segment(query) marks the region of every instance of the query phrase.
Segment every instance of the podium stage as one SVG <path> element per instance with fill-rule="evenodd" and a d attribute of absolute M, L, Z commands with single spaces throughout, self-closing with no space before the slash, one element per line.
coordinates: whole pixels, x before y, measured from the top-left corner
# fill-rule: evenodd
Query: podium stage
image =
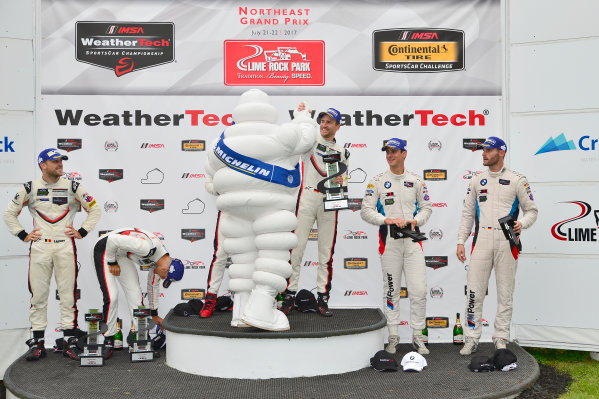
<path fill-rule="evenodd" d="M 199 375 L 180 371 L 168 365 L 171 355 L 170 339 L 175 335 L 203 336 L 235 341 L 250 340 L 268 342 L 274 338 L 289 342 L 300 339 L 312 341 L 313 345 L 319 345 L 318 341 L 378 331 L 384 320 L 379 324 L 381 313 L 375 309 L 335 309 L 333 318 L 324 318 L 316 314 L 293 313 L 290 317 L 292 330 L 288 332 L 266 332 L 252 328 L 236 329 L 229 327 L 230 313 L 216 314 L 211 319 L 180 318 L 170 314 L 166 318 L 168 354 L 161 350 L 161 357 L 147 363 L 131 363 L 127 351 L 116 352 L 103 367 L 79 367 L 79 363 L 52 353 L 40 361 L 28 362 L 22 357 L 9 366 L 4 378 L 8 398 L 45 398 L 78 399 L 82 397 L 101 397 L 146 399 L 150 397 L 230 399 L 239 398 L 289 399 L 328 398 L 358 398 L 371 397 L 395 399 L 404 398 L 414 399 L 440 397 L 463 398 L 501 398 L 512 397 L 532 385 L 539 376 L 539 368 L 534 358 L 516 344 L 507 345 L 518 357 L 518 368 L 509 372 L 471 373 L 467 367 L 471 358 L 458 355 L 459 347 L 451 344 L 430 344 L 431 355 L 426 356 L 429 366 L 422 373 L 406 372 L 378 372 L 368 367 L 349 372 L 308 377 L 259 379 L 255 378 L 224 378 Z M 334 354 L 325 360 L 310 359 L 305 353 L 279 353 L 287 367 L 303 359 L 316 368 L 323 367 L 330 370 L 347 355 L 343 353 Z M 197 364 L 235 369 L 241 354 L 209 360 L 200 353 L 208 352 L 207 347 L 188 348 L 195 353 Z M 492 343 L 483 343 L 475 355 L 492 355 L 494 349 Z M 410 344 L 400 344 L 395 356 L 399 363 L 404 354 L 412 350 Z M 344 352 L 356 352 L 358 348 L 354 345 L 344 348 Z M 368 355 L 368 361 L 375 351 Z M 376 350 L 382 349 L 382 343 Z"/>

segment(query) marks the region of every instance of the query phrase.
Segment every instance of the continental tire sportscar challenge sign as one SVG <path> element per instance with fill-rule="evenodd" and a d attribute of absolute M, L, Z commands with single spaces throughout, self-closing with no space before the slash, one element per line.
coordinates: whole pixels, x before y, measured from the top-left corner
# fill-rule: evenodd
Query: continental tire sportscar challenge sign
<path fill-rule="evenodd" d="M 174 58 L 174 23 L 105 22 L 76 22 L 76 61 L 114 70 L 117 77 L 134 71 L 172 62 Z"/>

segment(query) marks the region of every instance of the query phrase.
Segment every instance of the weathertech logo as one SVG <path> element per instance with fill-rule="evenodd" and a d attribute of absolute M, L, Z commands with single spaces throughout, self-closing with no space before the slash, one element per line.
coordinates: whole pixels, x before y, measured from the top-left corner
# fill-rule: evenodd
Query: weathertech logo
<path fill-rule="evenodd" d="M 286 41 L 266 40 L 262 41 L 256 40 L 224 40 L 224 84 L 232 86 L 321 86 L 325 84 L 325 72 L 324 63 L 325 46 L 324 41 L 316 40 L 290 40 Z"/>
<path fill-rule="evenodd" d="M 463 148 L 468 150 L 475 151 L 479 149 L 479 145 L 482 145 L 486 140 L 486 138 L 464 138 L 463 141 Z"/>
<path fill-rule="evenodd" d="M 140 148 L 143 149 L 160 149 L 165 148 L 165 146 L 164 144 L 152 143 L 142 143 Z"/>
<path fill-rule="evenodd" d="M 99 172 L 99 179 L 107 181 L 110 183 L 119 180 L 123 179 L 123 169 L 100 169 Z"/>
<path fill-rule="evenodd" d="M 151 213 L 161 210 L 165 209 L 165 200 L 163 199 L 141 199 L 140 202 L 140 209 L 143 210 L 148 211 Z"/>
<path fill-rule="evenodd" d="M 181 229 L 181 238 L 185 240 L 187 240 L 193 243 L 194 242 L 205 238 L 205 229 Z"/>
<path fill-rule="evenodd" d="M 69 152 L 83 148 L 82 147 L 82 139 L 57 139 L 57 148 Z"/>
<path fill-rule="evenodd" d="M 568 201 L 560 203 L 570 204 L 574 204 L 581 208 L 577 215 L 554 224 L 551 229 L 551 233 L 554 238 L 561 241 L 580 242 L 597 242 L 597 231 L 599 228 L 599 210 L 594 211 L 595 226 L 591 227 L 579 227 L 563 229 L 564 225 L 574 221 L 582 219 L 588 216 L 592 212 L 592 208 L 589 203 L 582 201 Z"/>
<path fill-rule="evenodd" d="M 393 72 L 442 72 L 463 70 L 465 49 L 464 32 L 459 30 L 441 29 L 419 29 L 413 30 L 390 29 L 386 30 L 377 30 L 373 32 L 373 68 L 380 71 Z"/>
<path fill-rule="evenodd" d="M 174 24 L 166 22 L 141 23 L 137 22 L 116 25 L 112 22 L 76 22 L 76 60 L 96 66 L 113 70 L 117 77 L 128 73 L 174 61 Z"/>
<path fill-rule="evenodd" d="M 362 202 L 362 198 L 349 198 L 348 201 L 349 209 L 353 211 L 354 212 L 361 210 Z"/>
<path fill-rule="evenodd" d="M 442 267 L 448 266 L 448 257 L 446 256 L 425 256 L 425 264 L 426 266 L 434 269 L 435 270 Z"/>

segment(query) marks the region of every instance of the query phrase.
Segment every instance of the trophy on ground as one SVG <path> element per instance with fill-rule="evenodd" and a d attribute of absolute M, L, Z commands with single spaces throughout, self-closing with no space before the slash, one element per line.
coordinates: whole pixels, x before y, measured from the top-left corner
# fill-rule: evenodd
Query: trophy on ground
<path fill-rule="evenodd" d="M 506 238 L 510 243 L 510 247 L 514 253 L 514 249 L 517 249 L 518 253 L 522 251 L 522 245 L 518 235 L 514 233 L 513 228 L 514 224 L 514 220 L 511 214 L 504 217 L 497 220 L 498 221 L 504 234 Z"/>
<path fill-rule="evenodd" d="M 413 242 L 420 242 L 428 239 L 425 234 L 420 232 L 419 227 L 418 229 L 417 225 L 413 231 L 410 227 L 400 228 L 397 226 L 392 224 L 390 227 L 390 234 L 392 238 L 396 239 L 407 238 L 411 238 Z"/>
<path fill-rule="evenodd" d="M 131 362 L 139 362 L 154 361 L 154 353 L 149 336 L 149 330 L 154 327 L 155 323 L 151 318 L 151 310 L 142 306 L 133 310 L 133 317 L 137 318 L 138 322 L 138 328 L 136 333 L 136 337 L 130 344 L 129 351 L 130 349 Z"/>
<path fill-rule="evenodd" d="M 341 175 L 346 172 L 347 166 L 341 161 L 341 153 L 333 150 L 324 153 L 323 160 L 326 166 L 327 177 L 318 183 L 317 188 L 318 192 L 325 193 L 325 198 L 323 199 L 325 211 L 329 211 L 340 210 L 349 208 L 347 186 L 337 184 L 333 182 L 334 178 Z"/>
<path fill-rule="evenodd" d="M 88 325 L 88 333 L 85 337 L 85 342 L 83 348 L 83 352 L 80 356 L 80 366 L 103 366 L 104 364 L 102 353 L 103 344 L 99 344 L 99 336 L 107 330 L 106 324 L 102 322 L 103 318 L 103 314 L 96 309 L 89 309 L 89 313 L 85 313 L 85 320 Z"/>

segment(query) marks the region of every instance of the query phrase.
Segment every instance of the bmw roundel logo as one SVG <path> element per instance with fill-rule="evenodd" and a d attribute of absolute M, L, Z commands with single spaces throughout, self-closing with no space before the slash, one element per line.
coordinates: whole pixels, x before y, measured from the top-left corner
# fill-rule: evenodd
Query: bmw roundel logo
<path fill-rule="evenodd" d="M 387 181 L 384 183 L 384 187 L 388 189 L 391 187 L 391 182 Z"/>
<path fill-rule="evenodd" d="M 480 182 L 481 185 L 484 186 L 487 184 L 487 179 L 482 179 Z"/>

